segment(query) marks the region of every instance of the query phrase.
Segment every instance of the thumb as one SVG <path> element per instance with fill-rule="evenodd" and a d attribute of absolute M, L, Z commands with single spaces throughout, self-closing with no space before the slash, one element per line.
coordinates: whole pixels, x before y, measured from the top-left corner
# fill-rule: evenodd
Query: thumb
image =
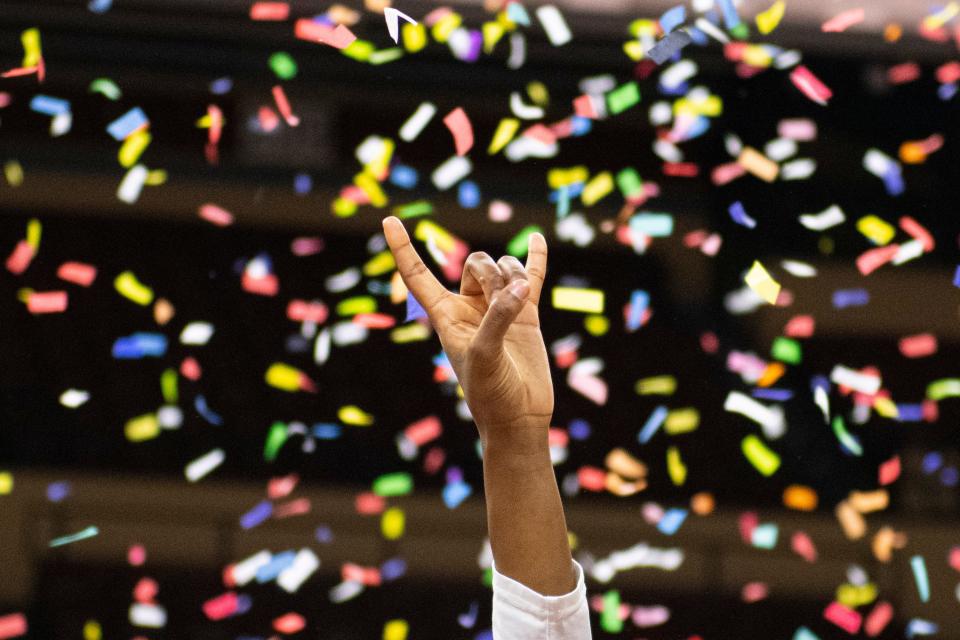
<path fill-rule="evenodd" d="M 530 291 L 529 283 L 525 280 L 516 280 L 507 287 L 501 290 L 490 304 L 477 332 L 474 338 L 473 351 L 482 358 L 493 358 L 500 352 L 505 334 L 523 308 Z"/>

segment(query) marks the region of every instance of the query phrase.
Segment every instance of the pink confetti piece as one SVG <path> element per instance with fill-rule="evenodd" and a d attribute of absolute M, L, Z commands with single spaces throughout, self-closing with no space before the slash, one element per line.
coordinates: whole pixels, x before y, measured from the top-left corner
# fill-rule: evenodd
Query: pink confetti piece
<path fill-rule="evenodd" d="M 893 606 L 889 602 L 882 601 L 877 603 L 871 612 L 867 616 L 864 626 L 864 631 L 868 637 L 875 637 L 881 634 L 893 618 L 894 612 Z"/>
<path fill-rule="evenodd" d="M 355 501 L 355 508 L 358 514 L 363 515 L 377 515 L 382 513 L 386 508 L 386 499 L 370 492 L 366 492 L 358 495 Z"/>
<path fill-rule="evenodd" d="M 291 244 L 291 252 L 298 257 L 304 257 L 314 255 L 320 253 L 324 248 L 324 242 L 322 238 L 318 237 L 300 237 L 294 239 Z"/>
<path fill-rule="evenodd" d="M 328 307 L 321 302 L 311 302 L 295 299 L 288 304 L 287 311 L 287 316 L 289 320 L 296 322 L 310 322 L 318 324 L 322 324 L 328 318 L 329 312 Z"/>
<path fill-rule="evenodd" d="M 759 520 L 758 515 L 754 512 L 744 512 L 738 520 L 738 526 L 742 541 L 747 544 L 751 544 L 754 529 L 759 525 Z"/>
<path fill-rule="evenodd" d="M 78 262 L 65 262 L 58 268 L 57 275 L 62 280 L 85 287 L 89 287 L 95 281 L 98 271 L 95 266 Z"/>
<path fill-rule="evenodd" d="M 924 252 L 932 252 L 935 248 L 935 241 L 929 231 L 913 218 L 908 216 L 904 216 L 899 221 L 900 228 L 914 239 L 919 241 L 923 246 Z"/>
<path fill-rule="evenodd" d="M 824 84 L 804 65 L 800 65 L 791 72 L 790 78 L 794 85 L 811 100 L 821 105 L 826 106 L 833 94 L 831 90 Z"/>
<path fill-rule="evenodd" d="M 801 557 L 806 561 L 812 563 L 817 560 L 818 554 L 815 546 L 809 535 L 804 532 L 795 532 L 791 539 L 791 547 L 792 551 Z"/>
<path fill-rule="evenodd" d="M 935 354 L 938 349 L 938 342 L 935 335 L 928 333 L 903 337 L 899 342 L 899 347 L 901 354 L 908 358 L 920 358 Z"/>
<path fill-rule="evenodd" d="M 182 361 L 180 368 L 181 375 L 190 380 L 195 381 L 200 379 L 202 375 L 202 369 L 197 360 L 191 356 Z"/>
<path fill-rule="evenodd" d="M 279 284 L 277 277 L 273 274 L 269 274 L 262 277 L 253 277 L 245 272 L 242 279 L 242 288 L 246 291 L 253 294 L 267 296 L 274 296 L 278 294 Z"/>
<path fill-rule="evenodd" d="M 295 22 L 295 37 L 306 40 L 328 45 L 338 49 L 344 49 L 354 42 L 357 38 L 345 25 L 339 25 L 335 28 L 303 18 Z"/>
<path fill-rule="evenodd" d="M 887 246 L 875 248 L 867 251 L 860 255 L 856 260 L 856 264 L 861 274 L 865 276 L 870 274 L 891 261 L 900 249 L 900 245 L 896 244 L 892 244 Z"/>
<path fill-rule="evenodd" d="M 822 27 L 822 31 L 826 33 L 837 33 L 842 32 L 855 25 L 863 22 L 865 18 L 865 9 L 861 7 L 847 10 L 823 23 Z"/>
<path fill-rule="evenodd" d="M 813 336 L 815 329 L 815 320 L 813 316 L 807 315 L 800 315 L 792 318 L 787 324 L 784 330 L 784 334 L 789 337 L 798 338 L 808 338 Z"/>
<path fill-rule="evenodd" d="M 429 416 L 408 426 L 404 431 L 404 435 L 410 442 L 419 447 L 438 438 L 442 433 L 443 429 L 440 420 L 435 416 Z"/>
<path fill-rule="evenodd" d="M 596 119 L 600 116 L 594 104 L 593 98 L 589 95 L 584 94 L 573 100 L 574 111 L 576 115 L 582 117 L 590 119 Z"/>
<path fill-rule="evenodd" d="M 369 586 L 379 586 L 382 582 L 382 578 L 380 572 L 377 568 L 360 566 L 352 563 L 345 563 L 341 568 L 341 579 L 346 582 L 357 582 Z"/>
<path fill-rule="evenodd" d="M 35 314 L 62 313 L 67 309 L 68 303 L 68 296 L 66 291 L 52 291 L 48 292 L 35 292 L 31 294 L 28 300 L 27 307 L 29 312 Z"/>
<path fill-rule="evenodd" d="M 542 124 L 538 123 L 525 130 L 522 134 L 522 136 L 530 138 L 549 146 L 555 144 L 557 140 L 557 135 L 549 128 Z"/>
<path fill-rule="evenodd" d="M 462 108 L 458 107 L 445 116 L 443 120 L 444 123 L 453 136 L 457 155 L 462 156 L 466 155 L 474 145 L 474 135 L 471 123 L 467 115 Z"/>
<path fill-rule="evenodd" d="M 32 66 L 28 67 L 15 68 L 2 73 L 0 76 L 4 78 L 19 77 L 33 74 L 39 72 L 39 66 Z"/>
<path fill-rule="evenodd" d="M 267 494 L 270 499 L 274 500 L 286 497 L 294 490 L 299 482 L 299 476 L 296 474 L 290 474 L 285 476 L 272 478 L 268 481 Z"/>
<path fill-rule="evenodd" d="M 26 634 L 28 630 L 27 618 L 21 613 L 16 613 L 0 617 L 0 640 L 5 640 L 21 636 Z"/>
<path fill-rule="evenodd" d="M 723 186 L 745 175 L 746 170 L 739 162 L 732 162 L 727 164 L 721 165 L 714 168 L 711 174 L 711 179 L 715 186 Z"/>
<path fill-rule="evenodd" d="M 901 461 L 899 455 L 895 456 L 881 464 L 878 470 L 878 481 L 881 486 L 888 486 L 897 480 L 901 473 Z"/>
<path fill-rule="evenodd" d="M 234 216 L 228 211 L 217 205 L 211 203 L 207 203 L 200 206 L 198 213 L 199 217 L 217 226 L 224 227 L 234 224 Z"/>
<path fill-rule="evenodd" d="M 855 611 L 835 601 L 829 604 L 823 614 L 825 619 L 852 635 L 859 632 L 862 622 L 862 615 Z"/>
<path fill-rule="evenodd" d="M 15 275 L 20 275 L 27 269 L 35 255 L 35 249 L 25 240 L 21 240 L 17 244 L 13 251 L 6 261 L 6 269 Z"/>
<path fill-rule="evenodd" d="M 364 313 L 358 314 L 351 319 L 351 323 L 370 329 L 387 329 L 396 326 L 396 319 L 388 314 L 376 313 Z"/>
<path fill-rule="evenodd" d="M 250 13 L 250 19 L 258 21 L 283 21 L 289 18 L 290 12 L 290 5 L 286 2 L 256 2 L 251 6 Z"/>
<path fill-rule="evenodd" d="M 272 88 L 272 94 L 278 110 L 287 124 L 292 127 L 297 127 L 300 123 L 300 118 L 293 113 L 288 99 L 282 86 L 277 85 Z"/>
<path fill-rule="evenodd" d="M 606 485 L 606 472 L 602 469 L 596 467 L 584 466 L 579 469 L 577 473 L 578 482 L 581 488 L 590 491 L 599 492 L 603 491 Z"/>
<path fill-rule="evenodd" d="M 239 599 L 236 593 L 232 592 L 228 592 L 206 601 L 202 606 L 202 609 L 207 618 L 215 621 L 224 619 L 236 613 L 239 607 Z"/>
<path fill-rule="evenodd" d="M 949 556 L 949 563 L 952 568 L 960 573 L 960 546 L 956 546 L 951 549 Z"/>
<path fill-rule="evenodd" d="M 760 582 L 752 582 L 745 585 L 744 586 L 741 593 L 741 598 L 745 603 L 750 604 L 761 601 L 767 598 L 769 594 L 769 589 L 766 583 Z"/>
<path fill-rule="evenodd" d="M 307 498 L 299 498 L 284 504 L 276 506 L 273 513 L 274 517 L 278 519 L 308 514 L 311 510 L 311 501 Z"/>
<path fill-rule="evenodd" d="M 267 106 L 261 106 L 258 111 L 258 122 L 262 132 L 269 133 L 276 130 L 280 123 L 280 119 L 274 110 Z"/>
<path fill-rule="evenodd" d="M 920 78 L 921 72 L 919 65 L 913 62 L 907 62 L 891 67 L 887 72 L 887 76 L 888 80 L 891 84 L 898 85 L 904 84 L 915 81 Z"/>

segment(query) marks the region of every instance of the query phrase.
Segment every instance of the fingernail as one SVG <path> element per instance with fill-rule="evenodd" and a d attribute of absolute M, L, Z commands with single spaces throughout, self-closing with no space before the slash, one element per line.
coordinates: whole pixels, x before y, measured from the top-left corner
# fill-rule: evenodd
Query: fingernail
<path fill-rule="evenodd" d="M 523 280 L 517 280 L 510 285 L 511 293 L 517 297 L 522 299 L 526 297 L 529 291 L 529 285 L 527 281 Z"/>

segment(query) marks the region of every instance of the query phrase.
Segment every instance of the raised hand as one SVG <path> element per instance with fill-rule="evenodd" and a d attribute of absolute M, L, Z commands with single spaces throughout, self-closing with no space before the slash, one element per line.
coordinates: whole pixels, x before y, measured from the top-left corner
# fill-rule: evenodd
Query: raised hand
<path fill-rule="evenodd" d="M 504 256 L 496 262 L 484 252 L 470 254 L 465 264 L 459 295 L 449 292 L 431 273 L 415 250 L 401 221 L 393 216 L 383 220 L 384 233 L 404 282 L 427 313 L 463 389 L 466 401 L 477 424 L 484 443 L 492 437 L 509 439 L 519 445 L 539 445 L 549 427 L 554 407 L 554 398 L 548 358 L 539 324 L 538 305 L 546 271 L 547 247 L 544 236 L 531 234 L 526 266 L 512 256 Z"/>

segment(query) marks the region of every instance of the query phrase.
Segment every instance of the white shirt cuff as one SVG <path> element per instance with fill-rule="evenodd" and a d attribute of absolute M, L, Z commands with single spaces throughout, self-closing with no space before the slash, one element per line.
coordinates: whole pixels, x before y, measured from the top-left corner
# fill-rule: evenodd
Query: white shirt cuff
<path fill-rule="evenodd" d="M 568 594 L 557 596 L 544 596 L 517 581 L 510 578 L 498 572 L 494 564 L 493 569 L 493 583 L 494 597 L 503 599 L 512 606 L 537 618 L 558 620 L 562 620 L 579 612 L 586 597 L 586 589 L 582 567 L 577 562 L 573 561 L 577 576 L 575 589 Z"/>

